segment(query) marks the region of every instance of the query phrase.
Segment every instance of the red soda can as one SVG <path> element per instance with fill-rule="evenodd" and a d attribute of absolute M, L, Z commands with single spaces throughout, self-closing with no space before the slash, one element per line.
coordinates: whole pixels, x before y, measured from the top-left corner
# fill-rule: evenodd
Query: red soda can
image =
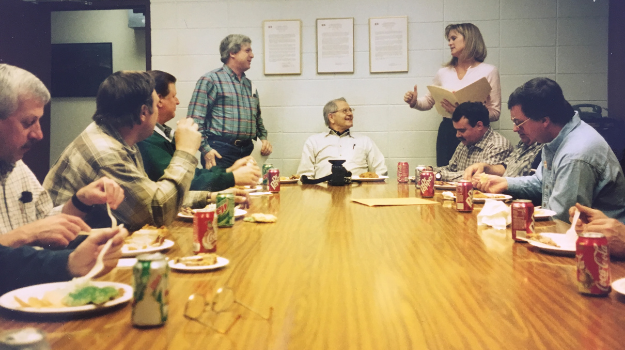
<path fill-rule="evenodd" d="M 398 162 L 397 173 L 397 178 L 398 182 L 402 183 L 406 183 L 408 182 L 409 174 L 409 164 L 406 162 Z"/>
<path fill-rule="evenodd" d="M 516 241 L 526 241 L 527 235 L 535 232 L 534 227 L 534 206 L 530 200 L 514 200 L 511 206 L 511 212 L 512 224 L 511 222 L 512 238 Z"/>
<path fill-rule="evenodd" d="M 193 250 L 194 254 L 205 253 L 212 253 L 216 252 L 217 244 L 217 225 L 215 211 L 213 210 L 209 211 L 205 210 L 199 210 L 194 213 L 193 224 L 194 241 L 193 242 Z"/>
<path fill-rule="evenodd" d="M 420 175 L 422 171 L 427 169 L 427 166 L 423 165 L 417 165 L 419 166 L 415 167 L 415 187 L 420 188 Z"/>
<path fill-rule="evenodd" d="M 267 171 L 268 181 L 268 191 L 271 192 L 280 192 L 280 174 L 279 169 L 275 168 L 272 168 Z"/>
<path fill-rule="evenodd" d="M 459 212 L 473 212 L 473 186 L 471 182 L 467 180 L 462 180 L 456 184 L 456 207 Z"/>
<path fill-rule="evenodd" d="M 598 296 L 606 296 L 611 291 L 609 261 L 610 262 L 607 237 L 600 233 L 588 232 L 580 234 L 577 240 L 576 245 L 577 281 L 578 289 L 580 293 Z"/>
<path fill-rule="evenodd" d="M 420 183 L 421 197 L 430 198 L 434 197 L 434 188 L 435 176 L 433 171 L 427 170 L 422 170 L 420 176 Z"/>

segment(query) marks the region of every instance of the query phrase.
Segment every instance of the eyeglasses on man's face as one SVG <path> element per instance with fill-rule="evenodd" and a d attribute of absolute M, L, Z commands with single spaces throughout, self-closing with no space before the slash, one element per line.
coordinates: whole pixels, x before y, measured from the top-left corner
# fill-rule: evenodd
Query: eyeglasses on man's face
<path fill-rule="evenodd" d="M 518 119 L 512 118 L 511 117 L 512 122 L 517 128 L 521 128 L 523 125 L 524 124 L 530 120 L 530 118 L 528 118 L 524 121 L 519 121 Z"/>
<path fill-rule="evenodd" d="M 342 112 L 340 113 L 346 114 L 351 112 L 352 113 L 356 110 L 353 108 L 346 108 L 332 112 L 333 113 Z"/>

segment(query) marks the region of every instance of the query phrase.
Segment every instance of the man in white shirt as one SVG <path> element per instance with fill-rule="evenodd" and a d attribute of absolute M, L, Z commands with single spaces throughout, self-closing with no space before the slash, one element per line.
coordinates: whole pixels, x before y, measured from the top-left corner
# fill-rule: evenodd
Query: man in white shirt
<path fill-rule="evenodd" d="M 387 175 L 387 168 L 385 164 L 384 157 L 373 141 L 368 136 L 351 134 L 350 129 L 353 125 L 353 110 L 344 98 L 338 98 L 327 103 L 324 107 L 323 112 L 325 123 L 330 130 L 308 138 L 304 146 L 300 163 L 297 173 L 318 179 L 331 174 L 331 165 L 328 160 L 339 159 L 347 160 L 343 166 L 354 175 L 359 175 L 366 172 L 374 172 L 380 175 Z"/>

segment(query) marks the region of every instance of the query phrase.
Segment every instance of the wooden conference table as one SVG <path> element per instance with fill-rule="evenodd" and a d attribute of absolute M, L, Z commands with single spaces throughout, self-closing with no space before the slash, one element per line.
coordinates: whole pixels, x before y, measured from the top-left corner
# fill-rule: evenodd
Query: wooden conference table
<path fill-rule="evenodd" d="M 605 298 L 582 296 L 575 287 L 575 257 L 548 255 L 527 244 L 513 243 L 510 232 L 476 226 L 479 204 L 473 213 L 459 213 L 436 190 L 436 205 L 369 207 L 351 202 L 350 198 L 420 197 L 412 184 L 398 184 L 394 178 L 384 183 L 366 183 L 343 187 L 284 185 L 278 195 L 253 197 L 250 212 L 274 213 L 279 217 L 276 224 L 257 224 L 238 221 L 233 228 L 220 229 L 218 235 L 218 254 L 229 259 L 231 264 L 220 270 L 202 273 L 183 273 L 172 271 L 170 275 L 169 319 L 164 327 L 140 330 L 131 326 L 131 304 L 98 315 L 82 318 L 34 318 L 3 312 L 0 321 L 2 330 L 31 326 L 45 330 L 53 349 L 425 349 L 614 349 L 622 347 L 625 322 L 625 302 L 615 291 Z M 242 317 L 225 336 L 183 317 L 185 302 L 191 293 L 205 294 L 210 299 L 219 286 L 231 286 L 238 300 L 265 316 L 273 306 L 273 317 L 269 322 L 236 304 L 226 312 L 204 314 L 204 321 L 227 325 L 238 314 Z M 192 225 L 191 221 L 177 221 L 169 228 L 176 245 L 166 254 L 170 257 L 191 255 Z M 131 284 L 130 268 L 118 268 L 102 279 Z M 545 221 L 536 223 L 541 232 L 564 232 L 567 227 L 561 222 Z M 611 265 L 612 281 L 625 276 L 625 262 L 615 262 Z"/>

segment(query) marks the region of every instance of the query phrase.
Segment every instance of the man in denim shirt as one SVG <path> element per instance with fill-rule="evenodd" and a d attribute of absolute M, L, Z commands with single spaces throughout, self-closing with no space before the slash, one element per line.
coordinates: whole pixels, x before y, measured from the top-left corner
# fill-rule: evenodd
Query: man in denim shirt
<path fill-rule="evenodd" d="M 512 92 L 508 104 L 516 130 L 522 128 L 532 141 L 545 144 L 542 151 L 542 164 L 534 175 L 514 178 L 508 177 L 488 176 L 487 182 L 474 181 L 476 186 L 485 192 L 500 193 L 504 191 L 518 198 L 542 199 L 542 207 L 556 211 L 558 220 L 569 221 L 568 209 L 577 203 L 600 210 L 610 217 L 625 223 L 625 179 L 617 158 L 601 135 L 593 128 L 581 120 L 578 115 L 564 98 L 561 88 L 555 81 L 547 78 L 534 78 Z"/>

